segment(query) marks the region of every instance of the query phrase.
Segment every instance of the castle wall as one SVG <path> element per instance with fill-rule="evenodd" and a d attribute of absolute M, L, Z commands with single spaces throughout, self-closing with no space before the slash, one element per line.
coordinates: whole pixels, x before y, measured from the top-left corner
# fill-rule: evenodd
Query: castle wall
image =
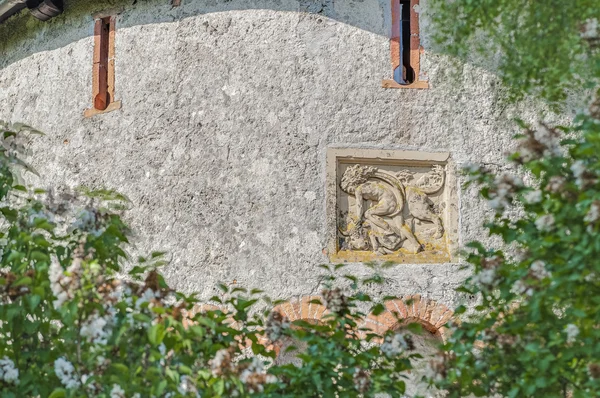
<path fill-rule="evenodd" d="M 483 162 L 500 169 L 513 131 L 507 131 L 512 110 L 504 104 L 492 73 L 466 64 L 456 64 L 445 55 L 432 51 L 426 1 L 421 1 L 421 74 L 429 83 L 430 89 L 384 89 L 381 81 L 392 77 L 389 45 L 390 13 L 388 0 L 309 1 L 305 0 L 185 0 L 174 9 L 167 0 L 128 2 L 66 2 L 67 13 L 44 25 L 23 14 L 0 26 L 0 119 L 29 123 L 48 135 L 34 140 L 32 162 L 45 178 L 34 183 L 44 186 L 65 185 L 116 188 L 132 200 L 133 208 L 126 217 L 137 233 L 131 254 L 163 249 L 172 253 L 172 262 L 164 269 L 169 281 L 182 290 L 202 292 L 201 297 L 210 298 L 218 281 L 261 289 L 278 298 L 285 299 L 315 293 L 321 271 L 318 265 L 329 262 L 326 206 L 327 150 L 334 147 L 449 152 L 448 168 L 457 176 L 451 186 L 458 215 L 455 234 L 458 244 L 485 237 L 480 226 L 487 212 L 472 190 L 460 192 L 457 168 L 468 162 Z M 387 280 L 376 293 L 401 295 L 417 293 L 452 307 L 459 300 L 454 289 L 466 275 L 455 256 L 449 263 L 399 264 L 385 271 Z M 122 109 L 85 119 L 84 112 L 92 103 L 93 13 L 111 7 L 119 9 L 115 42 L 115 99 L 122 101 Z M 366 267 L 356 264 L 349 269 L 364 274 Z M 450 76 L 459 67 L 459 81 Z"/>

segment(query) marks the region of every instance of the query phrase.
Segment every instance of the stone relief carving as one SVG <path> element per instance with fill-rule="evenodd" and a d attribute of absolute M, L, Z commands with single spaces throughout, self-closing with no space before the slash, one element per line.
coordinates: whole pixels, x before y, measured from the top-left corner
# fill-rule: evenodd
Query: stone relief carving
<path fill-rule="evenodd" d="M 396 149 L 350 148 L 327 148 L 327 172 L 326 187 L 327 245 L 323 252 L 331 262 L 363 263 L 373 261 L 390 261 L 396 263 L 445 263 L 457 260 L 458 244 L 458 188 L 454 164 L 449 152 L 408 151 Z"/>
<path fill-rule="evenodd" d="M 424 240 L 440 240 L 445 234 L 444 224 L 440 215 L 440 206 L 444 203 L 435 203 L 430 196 L 438 193 L 443 189 L 446 178 L 444 167 L 440 165 L 434 165 L 426 172 L 419 172 L 405 168 L 395 171 L 362 164 L 355 164 L 347 167 L 343 173 L 339 186 L 343 192 L 353 199 L 348 201 L 347 212 L 342 211 L 338 228 L 342 243 L 340 249 L 351 251 L 370 251 L 380 255 L 394 254 L 402 249 L 415 255 L 427 249 Z M 418 237 L 416 233 L 416 223 L 420 224 Z"/>

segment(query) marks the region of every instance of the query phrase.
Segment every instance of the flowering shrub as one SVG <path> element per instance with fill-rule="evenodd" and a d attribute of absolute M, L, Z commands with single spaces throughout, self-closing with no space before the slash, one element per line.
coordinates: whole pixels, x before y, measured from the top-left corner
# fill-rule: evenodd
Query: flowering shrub
<path fill-rule="evenodd" d="M 470 183 L 480 183 L 482 195 L 496 212 L 494 220 L 487 225 L 490 233 L 499 236 L 505 244 L 503 250 L 488 249 L 476 241 L 469 245 L 474 251 L 468 255 L 468 262 L 474 266 L 475 274 L 462 286 L 461 291 L 481 297 L 474 317 L 466 317 L 460 326 L 455 327 L 446 348 L 449 353 L 437 363 L 441 386 L 457 397 L 473 393 L 478 396 L 495 394 L 512 397 L 555 397 L 562 396 L 583 397 L 600 396 L 600 239 L 600 100 L 598 95 L 588 110 L 576 118 L 572 127 L 553 127 L 542 124 L 534 128 L 523 124 L 524 132 L 519 138 L 517 151 L 510 158 L 529 178 L 529 184 L 516 176 L 505 175 L 497 176 L 482 168 L 472 167 L 467 172 Z M 466 308 L 460 307 L 454 314 L 465 313 Z"/>
<path fill-rule="evenodd" d="M 419 356 L 411 351 L 410 339 L 399 331 L 391 331 L 385 336 L 377 336 L 358 327 L 365 315 L 359 308 L 379 314 L 384 308 L 361 291 L 362 283 L 377 283 L 378 277 L 361 281 L 351 276 L 345 276 L 349 288 L 338 287 L 330 269 L 323 288 L 323 302 L 330 312 L 317 323 L 302 321 L 291 322 L 278 312 L 270 312 L 271 301 L 260 297 L 261 292 L 221 286 L 224 294 L 213 298 L 214 309 L 200 312 L 194 295 L 187 295 L 169 288 L 158 269 L 164 262 L 162 252 L 138 260 L 125 277 L 121 277 L 129 231 L 119 215 L 128 204 L 126 198 L 112 191 L 63 192 L 30 190 L 19 184 L 18 168 L 31 169 L 19 159 L 24 147 L 22 138 L 36 131 L 26 126 L 1 126 L 0 130 L 0 212 L 3 216 L 0 231 L 1 262 L 0 275 L 0 389 L 3 397 L 197 397 L 265 397 L 308 396 L 338 397 L 371 396 L 384 391 L 398 397 L 405 392 L 404 371 L 410 369 L 410 360 Z M 300 364 L 274 364 L 275 347 L 294 349 L 293 343 L 307 348 L 296 351 Z M 375 339 L 384 339 L 381 347 Z"/>
<path fill-rule="evenodd" d="M 527 117 L 547 120 L 548 113 L 542 107 L 561 112 L 563 116 L 574 114 L 573 107 L 578 109 L 577 116 L 565 127 L 542 122 L 536 126 L 518 122 L 522 133 L 518 138 L 518 148 L 509 158 L 518 175 L 497 175 L 486 169 L 472 167 L 466 172 L 471 184 L 478 184 L 496 215 L 485 227 L 498 239 L 500 251 L 474 241 L 467 259 L 474 269 L 474 275 L 466 281 L 460 290 L 480 299 L 472 312 L 461 306 L 456 312 L 463 322 L 455 326 L 446 347 L 446 354 L 433 364 L 438 373 L 437 382 L 453 396 L 556 397 L 600 397 L 600 262 L 600 156 L 600 31 L 598 27 L 600 4 L 597 0 L 575 0 L 567 3 L 556 0 L 537 1 L 501 0 L 434 0 L 429 3 L 435 41 L 446 53 L 491 71 L 504 83 L 498 98 L 504 107 L 516 99 L 528 99 L 512 105 Z"/>

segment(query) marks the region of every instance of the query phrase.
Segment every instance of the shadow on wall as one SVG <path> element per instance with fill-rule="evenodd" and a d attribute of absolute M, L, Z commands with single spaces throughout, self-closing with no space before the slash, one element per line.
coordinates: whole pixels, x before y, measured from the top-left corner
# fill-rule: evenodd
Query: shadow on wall
<path fill-rule="evenodd" d="M 116 11 L 120 13 L 119 28 L 124 28 L 141 25 L 173 22 L 198 15 L 222 12 L 253 10 L 268 10 L 320 15 L 388 38 L 390 29 L 389 0 L 224 0 L 181 0 L 181 5 L 175 7 L 170 0 L 65 0 L 65 13 L 47 22 L 42 22 L 34 18 L 25 10 L 0 25 L 0 69 L 38 52 L 50 51 L 87 37 L 93 36 L 93 15 L 105 11 Z"/>

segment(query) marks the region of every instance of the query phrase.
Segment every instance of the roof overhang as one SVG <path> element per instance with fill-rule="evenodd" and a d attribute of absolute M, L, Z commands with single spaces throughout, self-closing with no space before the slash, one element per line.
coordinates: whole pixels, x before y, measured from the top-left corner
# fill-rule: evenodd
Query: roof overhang
<path fill-rule="evenodd" d="M 42 21 L 46 21 L 62 13 L 63 11 L 63 0 L 0 0 L 0 23 L 2 23 L 9 18 L 27 7 L 33 16 Z"/>

